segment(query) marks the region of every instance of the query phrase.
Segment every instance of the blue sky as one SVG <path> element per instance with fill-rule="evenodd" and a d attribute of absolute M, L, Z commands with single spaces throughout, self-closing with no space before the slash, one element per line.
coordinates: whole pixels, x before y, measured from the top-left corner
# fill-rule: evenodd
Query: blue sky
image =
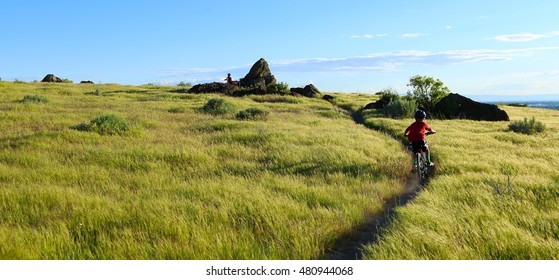
<path fill-rule="evenodd" d="M 135 84 L 157 83 L 175 84 L 181 81 L 196 83 L 222 80 L 229 71 L 235 80 L 244 76 L 252 64 L 262 57 L 268 61 L 272 72 L 278 80 L 293 86 L 302 86 L 312 83 L 322 91 L 335 92 L 374 92 L 390 87 L 403 94 L 408 90 L 407 83 L 412 75 L 426 75 L 441 79 L 452 91 L 467 95 L 516 95 L 559 94 L 559 1 L 367 1 L 355 0 L 333 1 L 304 0 L 262 1 L 174 1 L 168 0 L 146 1 L 56 1 L 3 0 L 2 4 L 0 56 L 0 77 L 4 80 L 39 80 L 49 73 L 78 82 L 84 80 L 106 83 Z"/>

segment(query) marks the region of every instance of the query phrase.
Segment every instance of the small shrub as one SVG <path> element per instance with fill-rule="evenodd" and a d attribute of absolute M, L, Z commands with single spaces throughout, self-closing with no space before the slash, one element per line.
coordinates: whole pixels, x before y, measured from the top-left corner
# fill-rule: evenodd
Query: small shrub
<path fill-rule="evenodd" d="M 276 94 L 290 94 L 290 90 L 289 85 L 283 82 L 279 82 L 281 83 L 271 84 L 270 83 L 267 87 L 267 93 Z"/>
<path fill-rule="evenodd" d="M 416 110 L 417 106 L 416 102 L 412 100 L 402 99 L 394 101 L 387 105 L 384 109 L 384 114 L 389 117 L 394 118 L 411 118 Z"/>
<path fill-rule="evenodd" d="M 180 87 L 192 87 L 192 83 L 188 82 L 187 82 L 182 81 L 178 83 L 177 86 Z"/>
<path fill-rule="evenodd" d="M 48 99 L 44 96 L 36 95 L 27 95 L 19 102 L 24 103 L 34 103 L 38 104 L 43 103 L 48 103 Z"/>
<path fill-rule="evenodd" d="M 173 113 L 184 113 L 186 112 L 186 108 L 182 107 L 173 107 L 169 109 L 168 112 Z"/>
<path fill-rule="evenodd" d="M 91 120 L 89 124 L 82 123 L 71 128 L 80 131 L 98 132 L 101 135 L 125 135 L 140 131 L 139 126 L 133 124 L 124 118 L 120 116 L 112 114 L 103 115 Z"/>
<path fill-rule="evenodd" d="M 521 133 L 529 135 L 544 132 L 546 129 L 546 125 L 541 122 L 536 120 L 534 116 L 529 120 L 525 117 L 523 121 L 515 121 L 510 123 L 509 126 L 509 130 L 510 130 L 517 133 Z"/>
<path fill-rule="evenodd" d="M 226 101 L 226 100 L 219 98 L 213 98 L 208 101 L 202 108 L 202 112 L 214 115 L 221 115 L 232 114 L 235 110 L 235 105 Z"/>
<path fill-rule="evenodd" d="M 269 112 L 263 110 L 258 108 L 248 108 L 248 109 L 241 111 L 236 114 L 236 118 L 240 120 L 266 120 L 269 114 Z"/>

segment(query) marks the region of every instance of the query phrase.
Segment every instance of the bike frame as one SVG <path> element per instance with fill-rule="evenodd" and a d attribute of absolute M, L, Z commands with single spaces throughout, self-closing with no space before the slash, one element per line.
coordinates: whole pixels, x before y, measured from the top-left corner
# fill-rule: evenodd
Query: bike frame
<path fill-rule="evenodd" d="M 424 151 L 420 149 L 416 151 L 417 150 L 413 150 L 413 146 L 411 146 L 411 142 L 409 147 L 411 152 L 412 152 L 415 163 L 416 165 L 412 168 L 414 168 L 417 174 L 420 184 L 425 184 L 428 178 L 428 167 L 426 163 L 426 156 Z M 428 133 L 425 135 L 430 135 L 434 133 L 432 133 Z"/>

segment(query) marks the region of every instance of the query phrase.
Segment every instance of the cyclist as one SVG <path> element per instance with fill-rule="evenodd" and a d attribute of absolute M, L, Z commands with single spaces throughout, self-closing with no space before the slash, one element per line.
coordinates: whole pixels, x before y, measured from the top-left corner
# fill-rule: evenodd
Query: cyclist
<path fill-rule="evenodd" d="M 427 166 L 434 166 L 434 164 L 431 160 L 428 146 L 426 140 L 425 136 L 427 131 L 431 133 L 437 132 L 434 130 L 424 121 L 426 117 L 426 112 L 422 110 L 417 110 L 414 115 L 416 121 L 406 128 L 404 134 L 410 142 L 412 146 L 413 151 L 416 151 L 420 149 L 425 152 Z"/>

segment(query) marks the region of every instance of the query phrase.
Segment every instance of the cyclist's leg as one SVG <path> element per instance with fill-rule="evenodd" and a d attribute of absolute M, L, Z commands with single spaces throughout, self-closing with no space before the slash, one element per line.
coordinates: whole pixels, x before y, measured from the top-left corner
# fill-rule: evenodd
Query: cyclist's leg
<path fill-rule="evenodd" d="M 430 150 L 426 141 L 425 140 L 424 146 L 424 150 L 426 158 L 427 165 L 430 166 L 434 165 L 434 163 L 432 163 L 430 154 Z"/>

